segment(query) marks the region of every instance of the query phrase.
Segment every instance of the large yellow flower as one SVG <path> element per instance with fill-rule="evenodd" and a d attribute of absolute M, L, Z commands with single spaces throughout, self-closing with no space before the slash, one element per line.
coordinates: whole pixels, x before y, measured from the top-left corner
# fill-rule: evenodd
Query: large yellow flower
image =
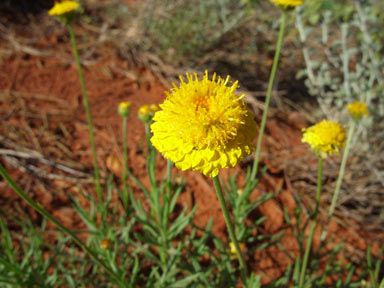
<path fill-rule="evenodd" d="M 55 2 L 54 6 L 48 11 L 49 15 L 54 16 L 65 16 L 72 13 L 77 10 L 80 6 L 80 5 L 78 2 L 69 0 L 65 0 L 61 2 Z"/>
<path fill-rule="evenodd" d="M 324 120 L 319 123 L 315 125 L 308 128 L 303 128 L 303 135 L 302 142 L 308 143 L 313 151 L 320 157 L 325 158 L 333 153 L 339 154 L 339 149 L 344 147 L 346 139 L 345 129 L 339 123 L 326 120 Z"/>
<path fill-rule="evenodd" d="M 249 112 L 245 103 L 242 99 L 245 95 L 237 96 L 234 91 L 239 87 L 237 81 L 228 86 L 229 76 L 225 79 L 217 78 L 215 73 L 210 81 L 208 78 L 208 72 L 205 72 L 203 79 L 199 80 L 197 74 L 191 75 L 187 73 L 188 83 L 180 76 L 180 87 L 174 86 L 167 95 L 166 100 L 160 106 L 161 110 L 155 113 L 151 127 L 153 134 L 152 143 L 164 157 L 175 163 L 176 167 L 182 170 L 192 169 L 200 172 L 210 177 L 216 176 L 221 168 L 233 167 L 240 160 L 251 153 L 254 149 L 252 142 L 256 135 L 257 127 L 253 114 Z"/>
<path fill-rule="evenodd" d="M 369 115 L 366 104 L 359 101 L 356 101 L 346 106 L 347 109 L 352 117 L 356 120 L 360 120 L 363 116 L 367 116 Z"/>
<path fill-rule="evenodd" d="M 274 3 L 276 3 L 275 4 L 285 8 L 290 8 L 298 6 L 303 4 L 303 0 L 269 0 Z"/>

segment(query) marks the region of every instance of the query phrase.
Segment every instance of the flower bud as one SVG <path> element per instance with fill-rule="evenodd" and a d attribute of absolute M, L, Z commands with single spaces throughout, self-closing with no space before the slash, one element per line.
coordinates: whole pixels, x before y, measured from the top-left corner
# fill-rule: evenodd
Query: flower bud
<path fill-rule="evenodd" d="M 118 107 L 118 112 L 121 117 L 128 117 L 130 113 L 131 106 L 131 102 L 127 101 L 123 102 L 121 102 Z"/>
<path fill-rule="evenodd" d="M 105 239 L 101 241 L 100 246 L 103 250 L 109 249 L 111 245 L 110 241 L 109 239 Z"/>
<path fill-rule="evenodd" d="M 153 116 L 152 110 L 150 106 L 145 104 L 145 105 L 140 106 L 139 110 L 138 111 L 138 117 L 141 121 L 145 123 L 149 123 Z"/>
<path fill-rule="evenodd" d="M 152 114 L 157 113 L 155 112 L 159 111 L 159 107 L 155 104 L 152 104 L 151 106 L 150 104 L 150 109 Z"/>

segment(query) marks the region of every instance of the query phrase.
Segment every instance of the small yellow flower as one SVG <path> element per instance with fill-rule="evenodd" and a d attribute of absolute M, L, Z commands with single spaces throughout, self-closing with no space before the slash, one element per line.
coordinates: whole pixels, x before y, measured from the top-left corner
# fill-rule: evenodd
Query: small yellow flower
<path fill-rule="evenodd" d="M 231 259 L 233 260 L 238 259 L 238 255 L 234 244 L 233 242 L 229 242 L 228 253 Z M 241 242 L 239 242 L 240 249 L 243 253 L 244 252 L 246 251 L 246 247 L 245 243 Z"/>
<path fill-rule="evenodd" d="M 55 2 L 54 6 L 48 11 L 49 15 L 54 16 L 66 16 L 76 11 L 80 6 L 80 5 L 78 2 L 69 0 L 65 0 L 61 2 Z"/>
<path fill-rule="evenodd" d="M 121 102 L 118 107 L 118 114 L 123 117 L 125 117 L 129 116 L 131 107 L 131 102 L 127 101 L 123 101 L 125 102 Z"/>
<path fill-rule="evenodd" d="M 272 2 L 281 7 L 286 8 L 292 8 L 303 4 L 303 0 L 269 0 Z"/>
<path fill-rule="evenodd" d="M 363 116 L 367 116 L 369 115 L 366 104 L 359 101 L 356 101 L 346 106 L 347 109 L 352 117 L 356 120 L 360 120 Z"/>
<path fill-rule="evenodd" d="M 161 110 L 155 113 L 151 127 L 153 134 L 152 143 L 164 157 L 174 162 L 177 168 L 183 170 L 191 169 L 202 173 L 207 176 L 212 177 L 216 176 L 221 168 L 234 167 L 241 159 L 250 154 L 254 149 L 252 142 L 257 132 L 257 126 L 252 113 L 248 111 L 246 104 L 242 99 L 245 95 L 237 96 L 234 91 L 239 87 L 237 81 L 228 86 L 229 76 L 225 79 L 220 78 L 216 79 L 216 74 L 213 74 L 212 80 L 208 79 L 208 72 L 206 71 L 202 80 L 199 80 L 197 74 L 186 74 L 187 84 L 180 75 L 181 82 L 179 88 L 174 84 L 170 92 L 166 92 L 167 98 L 160 106 Z"/>
<path fill-rule="evenodd" d="M 111 245 L 110 241 L 109 239 L 105 239 L 101 241 L 100 246 L 103 250 L 109 249 Z"/>
<path fill-rule="evenodd" d="M 303 135 L 302 142 L 308 143 L 313 151 L 320 157 L 325 158 L 333 153 L 339 154 L 339 149 L 344 147 L 346 139 L 345 129 L 339 123 L 326 120 L 324 120 L 319 123 L 315 125 L 308 128 L 303 128 Z"/>

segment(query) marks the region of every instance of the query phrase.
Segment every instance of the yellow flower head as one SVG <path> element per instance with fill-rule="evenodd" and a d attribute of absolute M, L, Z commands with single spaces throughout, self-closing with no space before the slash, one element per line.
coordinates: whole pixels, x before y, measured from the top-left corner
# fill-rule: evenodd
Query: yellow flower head
<path fill-rule="evenodd" d="M 269 0 L 272 2 L 281 7 L 286 8 L 292 8 L 303 4 L 303 0 Z"/>
<path fill-rule="evenodd" d="M 256 135 L 257 129 L 253 114 L 249 112 L 245 103 L 242 99 L 245 95 L 237 96 L 234 91 L 239 87 L 237 81 L 228 86 L 229 76 L 225 79 L 217 78 L 215 73 L 212 80 L 208 79 L 208 71 L 200 81 L 197 75 L 186 74 L 188 83 L 180 76 L 180 87 L 174 86 L 167 95 L 166 100 L 160 106 L 161 110 L 155 113 L 151 127 L 153 134 L 152 143 L 164 157 L 175 163 L 176 167 L 182 170 L 192 169 L 211 177 L 216 176 L 221 168 L 226 168 L 235 166 L 239 160 L 250 154 L 254 149 L 252 142 Z"/>
<path fill-rule="evenodd" d="M 360 120 L 363 116 L 367 116 L 369 115 L 366 104 L 359 101 L 356 101 L 346 106 L 347 109 L 352 117 L 356 120 Z"/>
<path fill-rule="evenodd" d="M 80 6 L 80 5 L 78 2 L 69 0 L 65 0 L 61 2 L 55 2 L 54 6 L 48 11 L 49 15 L 54 16 L 66 16 L 72 13 L 77 10 Z"/>
<path fill-rule="evenodd" d="M 325 158 L 333 153 L 339 154 L 339 149 L 344 147 L 346 139 L 345 129 L 338 123 L 327 120 L 324 120 L 319 123 L 315 125 L 308 128 L 305 128 L 302 130 L 304 134 L 303 135 L 302 142 L 308 143 L 313 151 L 320 157 Z"/>
<path fill-rule="evenodd" d="M 121 102 L 118 107 L 118 112 L 120 116 L 125 117 L 129 116 L 131 107 L 131 102 L 127 101 L 123 101 L 125 102 Z"/>

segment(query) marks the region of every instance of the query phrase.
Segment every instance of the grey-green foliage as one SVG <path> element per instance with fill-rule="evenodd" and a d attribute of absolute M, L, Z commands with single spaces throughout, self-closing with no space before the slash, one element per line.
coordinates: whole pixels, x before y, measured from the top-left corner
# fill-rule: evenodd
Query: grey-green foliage
<path fill-rule="evenodd" d="M 342 111 L 347 104 L 357 100 L 363 101 L 370 107 L 371 117 L 365 120 L 365 125 L 370 125 L 384 118 L 384 99 L 382 95 L 384 83 L 383 31 L 384 25 L 382 11 L 384 4 L 374 0 L 362 1 L 333 1 L 326 0 L 322 1 L 308 1 L 308 5 L 297 9 L 297 26 L 299 33 L 307 69 L 298 73 L 299 77 L 306 76 L 306 83 L 310 93 L 316 97 L 324 113 L 329 117 L 338 118 L 337 111 Z"/>
<path fill-rule="evenodd" d="M 375 206 L 383 202 L 375 199 L 382 199 L 384 183 L 383 163 L 384 123 L 384 99 L 383 95 L 384 85 L 384 16 L 382 12 L 384 8 L 384 2 L 372 0 L 362 1 L 353 0 L 337 1 L 324 0 L 322 1 L 308 1 L 304 8 L 297 9 L 296 22 L 302 44 L 302 50 L 306 65 L 306 69 L 298 73 L 298 77 L 305 77 L 305 82 L 310 92 L 317 100 L 323 113 L 326 117 L 346 123 L 349 118 L 345 106 L 350 103 L 357 100 L 365 102 L 368 106 L 370 116 L 362 119 L 357 127 L 357 131 L 352 141 L 352 152 L 357 156 L 354 160 L 359 165 L 349 165 L 349 170 L 352 176 L 343 185 L 341 196 L 347 195 L 352 200 L 342 201 L 342 207 L 347 208 L 350 215 L 358 215 L 363 223 L 382 223 L 382 217 L 373 211 L 382 211 L 381 207 Z M 359 186 L 363 178 L 365 187 Z M 366 211 L 361 207 L 373 207 Z M 328 4 L 321 7 L 320 2 Z M 355 209 L 353 203 L 358 203 Z"/>
<path fill-rule="evenodd" d="M 162 57 L 169 63 L 178 64 L 187 58 L 191 61 L 196 63 L 192 58 L 201 56 L 205 51 L 214 47 L 224 35 L 238 26 L 244 18 L 246 12 L 243 8 L 247 5 L 246 1 L 228 0 L 216 0 L 212 1 L 198 0 L 188 1 L 176 0 L 146 0 L 142 7 L 152 7 L 146 10 L 146 18 L 143 17 L 139 26 L 146 35 L 147 43 L 147 48 L 155 52 Z"/>

